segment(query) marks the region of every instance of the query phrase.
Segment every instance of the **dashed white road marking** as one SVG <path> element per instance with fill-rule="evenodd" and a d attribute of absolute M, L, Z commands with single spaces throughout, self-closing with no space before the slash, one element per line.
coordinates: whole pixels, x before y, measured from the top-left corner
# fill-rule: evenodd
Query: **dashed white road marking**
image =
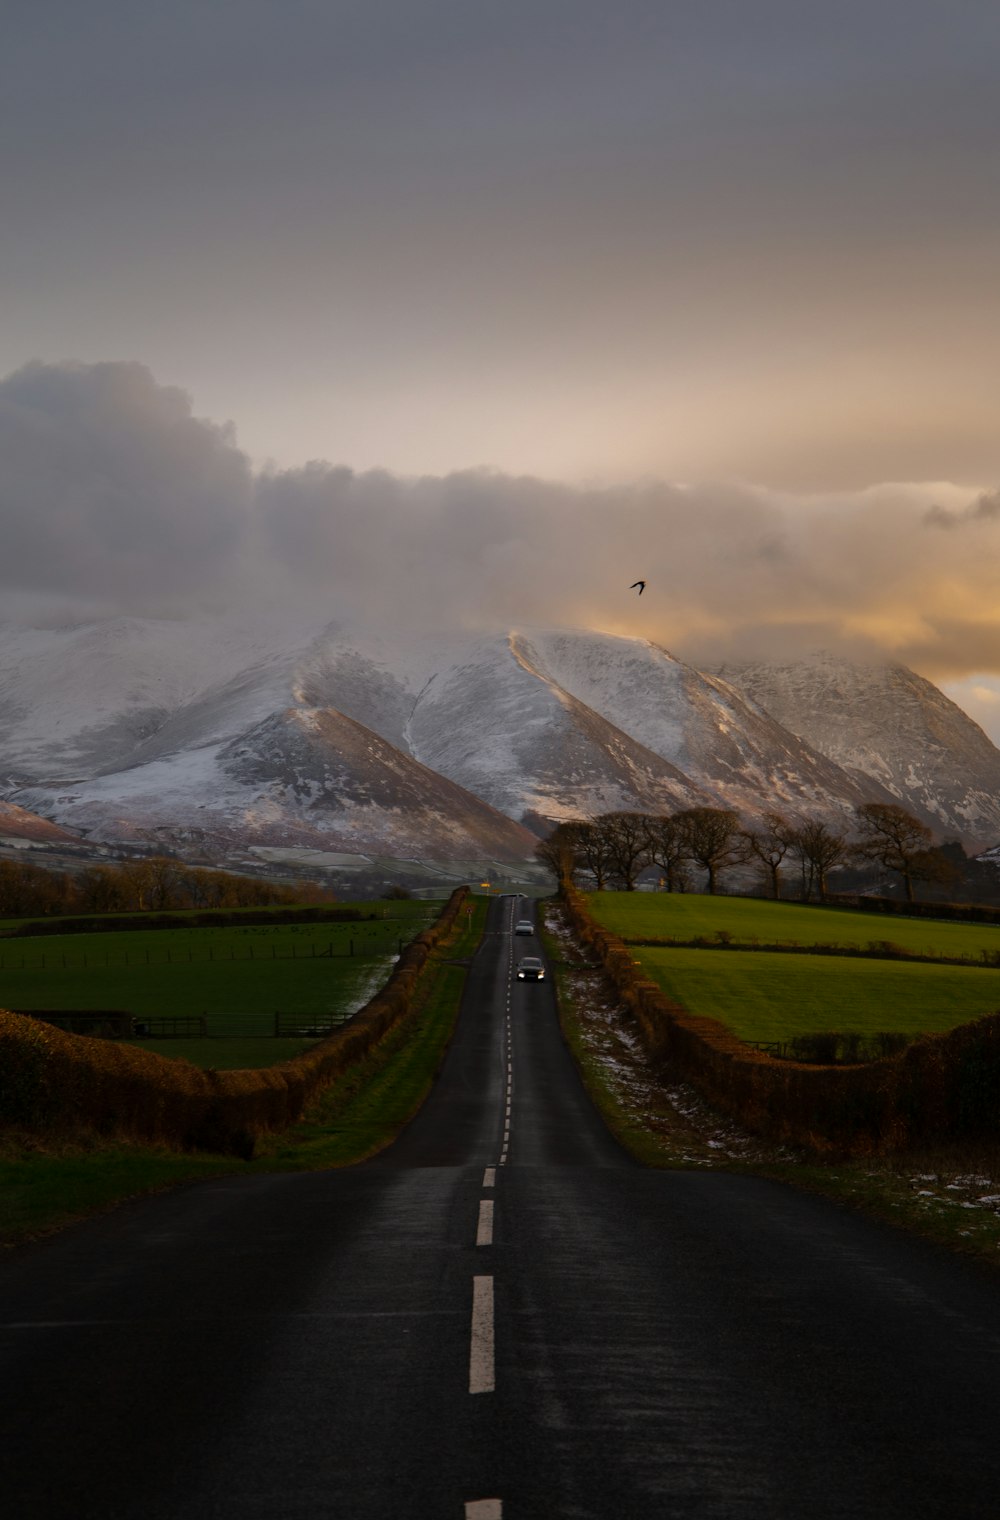
<path fill-rule="evenodd" d="M 481 1199 L 478 1218 L 476 1244 L 478 1246 L 485 1246 L 492 1245 L 493 1239 L 494 1203 L 492 1199 Z"/>
<path fill-rule="evenodd" d="M 494 1343 L 494 1299 L 493 1290 L 494 1278 L 490 1275 L 478 1275 L 473 1278 L 473 1299 L 471 1329 L 469 1377 L 469 1394 L 493 1392 L 495 1388 Z"/>
<path fill-rule="evenodd" d="M 495 1167 L 487 1167 L 484 1172 L 482 1186 L 485 1188 L 491 1188 L 495 1186 Z"/>
<path fill-rule="evenodd" d="M 485 1499 L 476 1501 L 470 1501 L 465 1504 L 465 1520 L 502 1520 L 502 1501 L 498 1499 Z"/>

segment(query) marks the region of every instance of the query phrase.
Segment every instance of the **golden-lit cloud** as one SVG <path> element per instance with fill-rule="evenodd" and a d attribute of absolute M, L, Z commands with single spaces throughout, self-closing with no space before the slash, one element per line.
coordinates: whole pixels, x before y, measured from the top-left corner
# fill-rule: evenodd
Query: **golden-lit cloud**
<path fill-rule="evenodd" d="M 188 397 L 136 364 L 31 366 L 0 381 L 0 438 L 8 468 L 0 490 L 7 551 L 0 565 L 5 614 L 44 603 L 182 615 L 194 606 L 292 608 L 311 617 L 403 629 L 535 625 L 586 626 L 653 639 L 692 661 L 708 664 L 750 654 L 787 656 L 821 647 L 902 661 L 933 679 L 967 684 L 970 702 L 985 710 L 993 676 L 1000 682 L 1000 513 L 997 493 L 943 482 L 899 484 L 805 495 L 730 483 L 644 481 L 578 487 L 529 475 L 469 470 L 415 478 L 315 461 L 297 468 L 252 471 L 231 430 L 195 416 Z M 641 598 L 629 587 L 640 577 L 648 583 Z"/>

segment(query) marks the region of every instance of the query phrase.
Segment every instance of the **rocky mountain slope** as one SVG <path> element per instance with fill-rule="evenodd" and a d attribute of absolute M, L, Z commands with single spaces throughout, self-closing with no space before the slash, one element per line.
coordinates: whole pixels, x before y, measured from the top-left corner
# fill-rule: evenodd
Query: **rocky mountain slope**
<path fill-rule="evenodd" d="M 933 684 L 900 664 L 861 665 L 823 651 L 792 662 L 761 662 L 724 666 L 719 673 L 790 731 L 865 784 L 876 783 L 896 801 L 925 820 L 938 836 L 957 837 L 974 846 L 994 843 L 1000 834 L 1000 752 L 977 724 Z"/>
<path fill-rule="evenodd" d="M 933 820 L 938 831 L 989 845 L 1000 835 L 1000 754 L 971 721 L 929 683 L 898 667 L 862 674 L 820 662 L 700 673 L 649 642 L 583 630 L 522 630 L 393 640 L 367 630 L 211 622 L 171 623 L 133 618 L 47 629 L 0 627 L 0 795 L 33 814 L 97 841 L 152 843 L 206 858 L 242 844 L 467 860 L 526 860 L 545 821 L 621 808 L 663 812 L 700 804 L 730 806 L 750 817 L 768 810 L 847 822 L 859 801 L 896 799 Z"/>

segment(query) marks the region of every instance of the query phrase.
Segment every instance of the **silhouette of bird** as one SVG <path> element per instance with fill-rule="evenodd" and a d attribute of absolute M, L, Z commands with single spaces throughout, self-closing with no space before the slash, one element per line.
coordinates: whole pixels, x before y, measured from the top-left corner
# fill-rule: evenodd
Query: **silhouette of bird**
<path fill-rule="evenodd" d="M 638 588 L 638 594 L 641 595 L 646 585 L 646 580 L 639 580 L 632 584 L 629 589 L 633 589 Z"/>

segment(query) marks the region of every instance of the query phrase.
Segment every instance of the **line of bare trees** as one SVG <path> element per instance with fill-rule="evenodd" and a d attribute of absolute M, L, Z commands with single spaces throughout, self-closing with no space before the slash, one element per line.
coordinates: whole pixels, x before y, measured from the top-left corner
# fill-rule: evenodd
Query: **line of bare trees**
<path fill-rule="evenodd" d="M 333 894 L 314 883 L 305 882 L 292 886 L 190 865 L 165 857 L 151 857 L 98 865 L 74 873 L 59 872 L 16 861 L 0 861 L 0 917 L 29 917 L 72 914 L 185 910 L 195 908 L 237 908 L 333 901 Z"/>
<path fill-rule="evenodd" d="M 839 867 L 862 864 L 898 875 L 908 902 L 914 899 L 914 884 L 919 881 L 945 881 L 950 864 L 932 845 L 932 830 L 900 806 L 871 802 L 855 809 L 854 829 L 836 827 L 819 819 L 792 819 L 772 811 L 747 826 L 734 810 L 701 806 L 665 815 L 623 811 L 559 823 L 537 847 L 536 856 L 560 879 L 575 881 L 585 874 L 598 891 L 611 886 L 634 891 L 642 873 L 652 868 L 660 871 L 660 885 L 668 892 L 692 890 L 692 867 L 703 871 L 705 891 L 714 894 L 725 871 L 756 866 L 771 896 L 778 900 L 793 869 L 802 899 L 826 899 L 830 874 Z"/>

